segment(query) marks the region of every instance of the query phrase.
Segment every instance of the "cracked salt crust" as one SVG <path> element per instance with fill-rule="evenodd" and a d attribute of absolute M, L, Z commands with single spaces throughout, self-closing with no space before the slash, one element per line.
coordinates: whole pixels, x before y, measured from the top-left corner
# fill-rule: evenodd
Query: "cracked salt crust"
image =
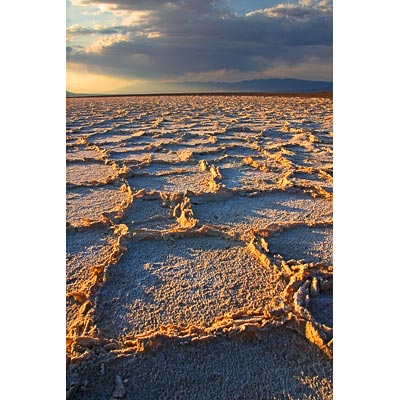
<path fill-rule="evenodd" d="M 266 335 L 277 346 L 276 365 L 285 365 L 283 376 L 295 365 L 305 374 L 299 377 L 303 392 L 292 382 L 283 392 L 279 385 L 271 384 L 271 398 L 282 393 L 331 398 L 331 367 L 315 352 L 307 360 L 301 357 L 311 344 L 331 357 L 332 317 L 332 100 L 327 98 L 220 96 L 153 96 L 85 99 L 67 99 L 67 354 L 70 377 L 76 367 L 84 377 L 90 365 L 121 356 L 133 361 L 129 356 L 151 349 L 158 354 L 168 354 L 168 347 L 185 344 L 180 357 L 190 363 L 190 349 L 199 342 L 205 351 L 219 351 L 222 341 L 209 341 L 220 336 L 260 339 Z M 241 391 L 242 395 L 266 393 L 265 382 L 274 382 L 272 363 L 266 370 L 262 380 L 252 373 L 252 382 L 257 389 Z M 325 371 L 321 380 L 306 371 L 310 362 Z M 146 353 L 138 365 L 144 376 L 151 371 Z M 285 327 L 293 329 L 303 336 L 293 342 Z M 87 398 L 98 398 L 92 382 L 87 389 Z M 254 366 L 256 359 L 246 350 L 242 356 Z M 116 370 L 110 365 L 109 376 L 115 378 Z M 242 355 L 243 345 L 239 344 L 236 353 Z M 205 399 L 204 388 L 200 387 L 198 392 Z M 127 389 L 138 391 L 134 384 Z M 288 358 L 295 363 L 284 364 Z"/>

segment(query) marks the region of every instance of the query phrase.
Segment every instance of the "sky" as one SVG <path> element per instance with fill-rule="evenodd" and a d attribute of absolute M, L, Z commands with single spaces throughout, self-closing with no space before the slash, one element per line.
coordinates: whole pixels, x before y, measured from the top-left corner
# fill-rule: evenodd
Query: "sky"
<path fill-rule="evenodd" d="M 291 0 L 284 2 L 280 0 L 186 0 L 162 1 L 158 0 L 67 0 L 66 13 L 67 90 L 76 93 L 139 93 L 156 91 L 160 85 L 173 85 L 177 82 L 231 82 L 250 79 L 271 78 L 291 78 L 332 81 L 332 63 L 333 21 L 332 0 Z"/>

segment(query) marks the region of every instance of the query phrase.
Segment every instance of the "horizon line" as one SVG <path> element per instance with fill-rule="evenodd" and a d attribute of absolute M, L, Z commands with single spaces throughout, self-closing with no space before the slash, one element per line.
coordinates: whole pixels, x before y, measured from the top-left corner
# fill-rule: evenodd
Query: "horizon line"
<path fill-rule="evenodd" d="M 137 97 L 160 96 L 227 96 L 231 95 L 254 96 L 284 96 L 288 97 L 292 96 L 301 97 L 333 97 L 333 89 L 326 90 L 305 92 L 262 92 L 236 91 L 214 92 L 177 92 L 143 93 L 135 93 L 105 94 L 75 93 L 67 91 L 66 98 L 82 98 L 105 97 Z"/>

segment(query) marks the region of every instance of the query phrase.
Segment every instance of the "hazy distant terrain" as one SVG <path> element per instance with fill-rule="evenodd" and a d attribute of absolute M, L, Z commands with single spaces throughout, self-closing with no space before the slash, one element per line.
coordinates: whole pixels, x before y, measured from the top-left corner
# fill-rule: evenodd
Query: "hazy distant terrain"
<path fill-rule="evenodd" d="M 108 94 L 118 94 L 175 93 L 206 93 L 229 92 L 238 93 L 242 92 L 251 93 L 300 93 L 323 92 L 331 92 L 333 88 L 332 82 L 295 79 L 286 78 L 282 79 L 274 78 L 276 79 L 261 79 L 247 80 L 236 82 L 184 82 L 158 83 L 156 87 L 140 86 L 129 86 L 121 88 Z M 83 94 L 78 94 L 67 92 L 67 97 L 75 97 Z"/>
<path fill-rule="evenodd" d="M 264 398 L 273 399 L 332 399 L 332 276 L 332 141 L 332 98 L 321 97 L 215 96 L 171 96 L 67 98 L 66 172 L 67 230 L 67 397 L 78 399 L 152 399 L 157 398 L 226 399 Z M 294 82 L 269 82 L 269 89 L 292 91 Z M 235 90 L 264 87 L 262 82 L 239 82 Z M 317 87 L 303 83 L 303 89 L 315 91 Z"/>

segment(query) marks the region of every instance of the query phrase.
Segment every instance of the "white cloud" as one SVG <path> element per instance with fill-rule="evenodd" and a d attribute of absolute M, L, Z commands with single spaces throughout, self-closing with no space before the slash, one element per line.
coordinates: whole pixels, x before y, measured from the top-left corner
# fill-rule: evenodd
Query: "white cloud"
<path fill-rule="evenodd" d="M 272 7 L 261 9 L 255 10 L 250 12 L 245 15 L 249 17 L 260 15 L 264 15 L 271 18 L 306 18 L 324 14 L 327 15 L 332 15 L 332 11 L 331 0 L 323 0 L 319 2 L 315 2 L 314 0 L 300 0 L 300 3 L 282 3 Z"/>
<path fill-rule="evenodd" d="M 149 18 L 152 13 L 151 11 L 146 11 L 142 10 L 138 11 L 121 11 L 117 10 L 113 12 L 118 17 L 122 18 L 122 25 L 126 26 L 130 26 L 141 25 L 147 22 Z"/>
<path fill-rule="evenodd" d="M 109 35 L 102 37 L 96 39 L 91 45 L 86 48 L 86 52 L 89 53 L 100 53 L 105 47 L 109 47 L 116 43 L 125 42 L 129 42 L 131 36 L 128 32 L 128 34 L 117 34 Z"/>
<path fill-rule="evenodd" d="M 162 33 L 158 31 L 153 31 L 148 33 L 147 32 L 147 37 L 151 39 L 153 39 L 158 38 L 162 36 Z"/>

